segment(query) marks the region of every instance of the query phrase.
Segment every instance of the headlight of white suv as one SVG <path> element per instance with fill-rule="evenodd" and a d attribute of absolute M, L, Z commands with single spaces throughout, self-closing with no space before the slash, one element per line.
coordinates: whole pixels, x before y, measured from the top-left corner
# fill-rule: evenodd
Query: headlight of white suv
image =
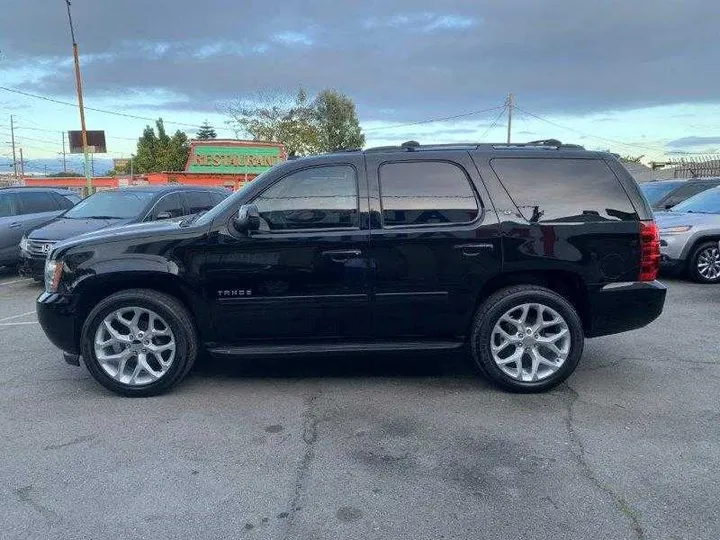
<path fill-rule="evenodd" d="M 665 228 L 660 228 L 659 232 L 661 236 L 665 235 L 669 235 L 682 234 L 688 232 L 692 229 L 692 226 L 686 225 L 680 225 L 682 226 L 677 226 Z"/>
<path fill-rule="evenodd" d="M 45 269 L 44 273 L 45 281 L 45 290 L 50 293 L 54 293 L 57 292 L 62 276 L 63 268 L 63 262 L 53 259 L 47 259 L 45 265 Z"/>
<path fill-rule="evenodd" d="M 23 236 L 20 242 L 20 248 L 22 251 L 27 252 L 28 244 L 28 240 L 27 236 Z"/>

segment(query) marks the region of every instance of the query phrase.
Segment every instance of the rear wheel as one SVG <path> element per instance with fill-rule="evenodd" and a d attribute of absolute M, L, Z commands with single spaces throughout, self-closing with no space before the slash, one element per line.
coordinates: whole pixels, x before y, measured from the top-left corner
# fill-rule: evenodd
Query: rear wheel
<path fill-rule="evenodd" d="M 584 335 L 581 321 L 574 307 L 565 298 L 546 288 L 529 285 L 520 285 L 499 291 L 487 299 L 479 309 L 474 320 L 470 339 L 473 359 L 477 368 L 497 385 L 509 390 L 521 392 L 537 392 L 550 389 L 564 381 L 576 368 L 584 348 Z"/>
<path fill-rule="evenodd" d="M 185 307 L 176 299 L 168 295 L 150 290 L 136 289 L 116 293 L 101 301 L 89 315 L 82 329 L 82 355 L 86 365 L 95 379 L 108 389 L 125 396 L 149 396 L 164 392 L 182 380 L 193 365 L 197 352 L 197 339 L 193 323 Z"/>
<path fill-rule="evenodd" d="M 720 248 L 717 241 L 709 241 L 701 244 L 696 247 L 690 259 L 689 275 L 696 282 L 709 284 L 720 283 Z"/>

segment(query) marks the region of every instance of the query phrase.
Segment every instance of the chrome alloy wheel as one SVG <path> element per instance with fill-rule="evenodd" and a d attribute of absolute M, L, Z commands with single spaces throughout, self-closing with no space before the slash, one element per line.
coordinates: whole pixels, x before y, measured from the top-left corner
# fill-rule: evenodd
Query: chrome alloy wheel
<path fill-rule="evenodd" d="M 559 370 L 570 355 L 571 341 L 570 331 L 566 321 L 558 312 L 545 305 L 537 303 L 527 303 L 512 308 L 501 317 L 494 327 L 491 336 L 491 353 L 496 365 L 509 377 L 522 382 L 532 382 L 545 379 Z"/>
<path fill-rule="evenodd" d="M 132 386 L 142 386 L 157 381 L 165 375 L 171 366 L 175 357 L 177 347 L 175 337 L 168 323 L 154 311 L 139 307 L 125 307 L 112 312 L 106 316 L 96 331 L 94 342 L 95 355 L 102 369 L 111 377 L 120 383 Z"/>
<path fill-rule="evenodd" d="M 699 253 L 697 259 L 697 271 L 702 277 L 710 281 L 717 280 L 720 276 L 720 248 L 716 246 L 706 248 Z"/>

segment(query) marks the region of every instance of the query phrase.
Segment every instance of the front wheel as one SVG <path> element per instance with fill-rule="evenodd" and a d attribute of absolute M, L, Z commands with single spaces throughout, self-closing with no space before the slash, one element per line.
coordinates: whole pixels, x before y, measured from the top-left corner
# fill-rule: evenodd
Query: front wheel
<path fill-rule="evenodd" d="M 717 241 L 713 241 L 703 243 L 696 247 L 690 258 L 690 277 L 695 281 L 700 283 L 709 284 L 720 283 L 720 247 Z"/>
<path fill-rule="evenodd" d="M 164 392 L 182 380 L 193 365 L 197 352 L 197 339 L 193 323 L 186 308 L 176 298 L 152 290 L 137 289 L 119 292 L 104 299 L 88 315 L 82 331 L 82 356 L 89 371 L 98 382 L 110 390 L 121 395 L 137 397 L 155 395 Z"/>
<path fill-rule="evenodd" d="M 508 390 L 520 392 L 536 392 L 548 390 L 563 382 L 576 368 L 584 348 L 584 333 L 580 318 L 570 302 L 551 290 L 539 286 L 521 285 L 501 290 L 489 297 L 478 310 L 471 329 L 470 344 L 475 366 L 494 383 Z"/>

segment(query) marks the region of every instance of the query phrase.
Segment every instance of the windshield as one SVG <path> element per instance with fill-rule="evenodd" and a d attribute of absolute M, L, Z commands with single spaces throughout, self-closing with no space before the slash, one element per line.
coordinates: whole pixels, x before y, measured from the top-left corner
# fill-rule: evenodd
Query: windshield
<path fill-rule="evenodd" d="M 91 219 L 95 218 L 118 219 L 128 219 L 138 217 L 156 193 L 140 191 L 106 191 L 97 193 L 87 198 L 65 213 L 62 217 L 73 219 Z"/>
<path fill-rule="evenodd" d="M 241 198 L 243 193 L 254 183 L 263 178 L 267 171 L 258 176 L 251 182 L 246 183 L 244 186 L 205 213 L 194 222 L 199 225 L 205 225 L 210 223 L 214 220 L 216 216 L 220 215 L 226 211 L 230 207 L 235 206 L 239 206 L 238 200 Z"/>
<path fill-rule="evenodd" d="M 655 204 L 666 195 L 684 183 L 685 182 L 679 181 L 677 182 L 668 182 L 646 183 L 639 185 L 642 191 L 648 201 L 651 205 Z"/>
<path fill-rule="evenodd" d="M 672 208 L 671 212 L 686 213 L 703 213 L 720 214 L 720 188 L 714 188 L 698 194 L 686 200 Z"/>

